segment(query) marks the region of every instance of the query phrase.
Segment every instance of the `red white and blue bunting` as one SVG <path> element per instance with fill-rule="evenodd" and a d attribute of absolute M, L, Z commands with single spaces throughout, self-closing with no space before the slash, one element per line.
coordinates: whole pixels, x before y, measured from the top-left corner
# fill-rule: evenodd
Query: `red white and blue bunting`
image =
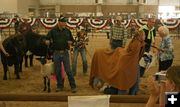
<path fill-rule="evenodd" d="M 101 29 L 105 27 L 106 26 L 108 21 L 107 20 L 107 19 L 102 20 L 104 19 L 87 19 L 88 23 L 92 26 L 91 27 L 98 29 Z"/>
<path fill-rule="evenodd" d="M 36 18 L 29 18 L 23 19 L 25 18 L 20 18 L 21 23 L 22 22 L 25 22 L 26 19 L 28 24 L 29 23 L 32 27 L 35 23 L 36 21 Z"/>
<path fill-rule="evenodd" d="M 81 26 L 85 21 L 89 23 L 88 24 L 93 28 L 98 29 L 110 28 L 108 27 L 110 24 L 114 24 L 114 19 L 109 19 L 87 18 L 79 18 L 72 17 L 74 18 L 69 17 L 67 21 L 67 27 L 72 28 L 76 28 L 77 26 Z M 32 26 L 37 22 L 37 23 L 41 23 L 45 28 L 52 28 L 57 25 L 58 21 L 58 19 L 56 18 L 29 18 L 25 20 Z M 160 24 L 165 25 L 171 30 L 177 29 L 178 26 L 180 26 L 180 19 L 171 19 L 167 20 L 160 20 L 159 22 Z M 123 24 L 127 27 L 131 27 L 132 23 L 138 27 L 140 27 L 146 24 L 147 22 L 147 20 L 145 19 L 134 19 L 132 20 L 123 20 L 122 23 Z M 0 18 L 0 29 L 7 28 L 13 23 L 13 19 L 7 18 Z M 21 18 L 18 19 L 22 22 L 24 22 L 25 19 Z"/>
<path fill-rule="evenodd" d="M 83 21 L 83 18 L 70 18 L 72 17 L 68 18 L 67 23 L 66 23 L 68 27 L 72 28 L 76 28 L 76 27 L 81 25 Z"/>
<path fill-rule="evenodd" d="M 178 20 L 173 20 L 169 19 L 171 20 L 160 20 L 161 24 L 167 26 L 169 28 L 167 29 L 173 30 L 177 28 L 179 25 L 180 27 L 180 19 Z"/>
<path fill-rule="evenodd" d="M 57 17 L 56 19 L 50 18 L 40 18 L 40 21 L 42 25 L 46 28 L 52 28 L 56 26 L 58 22 L 58 21 Z"/>
<path fill-rule="evenodd" d="M 0 18 L 0 27 L 1 29 L 6 28 L 8 28 L 11 24 L 13 20 L 14 19 L 8 19 Z"/>
<path fill-rule="evenodd" d="M 140 27 L 146 24 L 147 24 L 147 20 L 145 19 L 135 19 L 135 22 L 138 27 Z"/>

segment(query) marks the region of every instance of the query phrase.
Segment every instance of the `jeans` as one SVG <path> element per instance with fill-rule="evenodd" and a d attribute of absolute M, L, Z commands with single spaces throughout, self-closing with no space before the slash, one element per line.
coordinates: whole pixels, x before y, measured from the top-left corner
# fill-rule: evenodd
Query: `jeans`
<path fill-rule="evenodd" d="M 123 45 L 123 40 L 118 40 L 112 39 L 110 42 L 111 47 L 112 49 L 116 49 L 118 47 L 122 47 Z"/>
<path fill-rule="evenodd" d="M 127 92 L 129 91 L 125 90 L 118 90 L 118 95 L 127 95 Z"/>
<path fill-rule="evenodd" d="M 118 95 L 124 95 L 128 93 L 128 95 L 137 95 L 137 93 L 139 89 L 139 85 L 140 79 L 139 80 L 140 76 L 140 67 L 139 65 L 137 75 L 137 79 L 135 83 L 129 90 L 129 93 L 128 90 L 118 90 Z"/>
<path fill-rule="evenodd" d="M 172 60 L 168 60 L 162 61 L 159 60 L 159 73 L 161 71 L 165 71 L 172 65 L 173 61 L 173 58 Z"/>
<path fill-rule="evenodd" d="M 140 76 L 140 67 L 139 65 L 137 75 L 137 79 L 134 85 L 130 88 L 129 93 L 129 95 L 137 95 L 138 90 L 139 90 Z"/>
<path fill-rule="evenodd" d="M 61 62 L 63 62 L 65 71 L 68 77 L 69 82 L 71 89 L 77 88 L 76 87 L 75 80 L 70 67 L 69 55 L 68 50 L 66 50 L 62 53 L 61 53 L 57 51 L 56 50 L 53 54 L 53 58 L 55 69 L 56 76 L 57 80 L 57 88 L 64 88 L 64 84 L 61 74 Z"/>
<path fill-rule="evenodd" d="M 81 56 L 83 64 L 83 73 L 86 74 L 87 72 L 88 66 L 86 56 L 86 49 L 84 48 L 74 48 L 74 57 L 72 65 L 72 70 L 74 74 L 75 75 L 76 75 L 77 65 L 77 59 L 80 52 Z"/>

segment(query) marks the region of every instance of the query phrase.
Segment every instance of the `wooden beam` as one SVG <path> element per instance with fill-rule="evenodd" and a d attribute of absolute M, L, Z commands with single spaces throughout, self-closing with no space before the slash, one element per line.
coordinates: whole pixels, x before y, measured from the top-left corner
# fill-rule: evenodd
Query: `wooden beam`
<path fill-rule="evenodd" d="M 113 103 L 147 103 L 149 96 L 145 95 L 132 95 L 134 96 L 130 95 L 112 95 L 110 98 L 110 102 Z"/>
<path fill-rule="evenodd" d="M 0 101 L 54 101 L 67 102 L 68 100 L 68 96 L 66 95 L 50 94 L 0 94 Z M 126 95 L 111 95 L 110 100 L 111 103 L 146 103 L 148 99 L 148 96 L 142 95 L 141 96 L 139 95 L 134 96 Z"/>

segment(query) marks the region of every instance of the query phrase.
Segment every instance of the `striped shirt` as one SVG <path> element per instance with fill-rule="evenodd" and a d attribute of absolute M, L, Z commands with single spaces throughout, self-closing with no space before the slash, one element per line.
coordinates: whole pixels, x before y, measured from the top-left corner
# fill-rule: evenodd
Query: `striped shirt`
<path fill-rule="evenodd" d="M 121 40 L 123 41 L 123 46 L 125 46 L 127 39 L 128 35 L 127 30 L 124 25 L 121 24 L 120 26 L 116 25 L 112 26 L 111 30 L 110 39 Z"/>

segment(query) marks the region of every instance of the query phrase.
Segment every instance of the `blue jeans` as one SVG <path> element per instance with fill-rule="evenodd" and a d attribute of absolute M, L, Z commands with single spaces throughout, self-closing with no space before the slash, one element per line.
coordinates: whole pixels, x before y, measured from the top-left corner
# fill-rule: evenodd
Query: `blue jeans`
<path fill-rule="evenodd" d="M 129 95 L 137 95 L 138 90 L 139 90 L 140 76 L 140 67 L 139 65 L 137 75 L 137 79 L 134 85 L 130 88 L 129 93 Z"/>
<path fill-rule="evenodd" d="M 118 90 L 118 95 L 127 95 L 128 90 Z"/>
<path fill-rule="evenodd" d="M 122 47 L 123 45 L 123 40 L 118 40 L 112 39 L 110 42 L 111 48 L 114 49 L 119 48 L 117 47 Z"/>
<path fill-rule="evenodd" d="M 72 65 L 72 70 L 74 74 L 75 75 L 76 75 L 77 65 L 77 59 L 80 52 L 81 56 L 83 64 L 83 73 L 86 74 L 87 72 L 88 66 L 86 56 L 86 49 L 84 48 L 74 48 L 74 57 Z"/>
<path fill-rule="evenodd" d="M 57 88 L 64 88 L 64 82 L 61 75 L 61 62 L 63 62 L 65 71 L 68 77 L 68 78 L 70 85 L 71 89 L 77 88 L 76 87 L 75 80 L 70 67 L 69 55 L 68 50 L 64 50 L 66 51 L 62 53 L 55 51 L 53 54 L 53 58 L 55 69 L 56 76 L 57 80 Z"/>
<path fill-rule="evenodd" d="M 139 65 L 137 75 L 137 79 L 135 83 L 129 90 L 129 93 L 128 90 L 118 90 L 118 94 L 121 95 L 127 94 L 128 92 L 128 95 L 137 95 L 137 93 L 139 89 L 139 85 L 140 79 L 139 80 L 140 76 L 140 67 Z"/>

